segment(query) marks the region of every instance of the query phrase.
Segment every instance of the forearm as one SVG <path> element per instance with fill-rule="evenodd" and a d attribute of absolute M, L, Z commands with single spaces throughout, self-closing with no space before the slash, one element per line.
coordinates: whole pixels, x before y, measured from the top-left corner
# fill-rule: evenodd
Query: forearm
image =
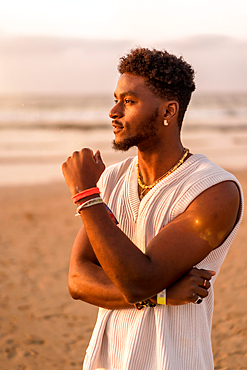
<path fill-rule="evenodd" d="M 96 306 L 108 309 L 119 309 L 134 308 L 134 306 L 126 302 L 123 296 L 118 289 L 114 286 L 101 267 L 89 262 L 80 265 L 76 273 L 71 273 L 69 277 L 69 286 L 71 294 L 74 299 L 79 299 Z M 166 305 L 182 305 L 190 303 L 194 303 L 198 296 L 205 298 L 208 294 L 208 290 L 210 287 L 211 276 L 215 274 L 213 271 L 199 270 L 195 268 L 166 289 Z M 157 298 L 156 296 L 151 298 L 152 303 L 157 303 Z"/>
<path fill-rule="evenodd" d="M 126 302 L 123 296 L 119 290 L 111 281 L 100 266 L 99 266 L 89 261 L 80 264 L 76 269 L 70 269 L 69 278 L 69 288 L 71 296 L 75 299 L 78 299 L 99 307 L 110 309 L 117 309 L 130 308 L 134 306 Z"/>
<path fill-rule="evenodd" d="M 154 292 L 153 284 L 150 284 L 150 278 L 154 275 L 153 266 L 151 260 L 140 250 L 133 243 L 110 219 L 103 205 L 97 205 L 86 209 L 81 212 L 84 226 L 93 249 L 103 269 L 113 283 L 122 293 L 127 300 L 132 303 L 154 296 L 158 291 Z M 135 296 L 135 300 L 132 300 L 131 295 Z M 147 290 L 149 286 L 151 289 Z"/>
<path fill-rule="evenodd" d="M 119 290 L 111 281 L 99 264 L 88 238 L 83 224 L 75 240 L 72 250 L 70 262 L 69 281 L 69 287 L 71 295 L 74 299 L 79 299 L 94 305 L 110 309 L 117 309 L 133 307 L 133 305 L 128 304 Z M 187 298 L 188 294 L 191 290 L 191 284 L 187 283 L 181 290 L 181 282 L 179 288 L 178 284 L 173 285 L 167 289 L 167 305 L 171 304 L 174 305 L 188 303 Z M 156 303 L 156 297 L 153 297 L 151 302 Z"/>
<path fill-rule="evenodd" d="M 69 287 L 71 295 L 74 299 L 79 299 L 97 306 L 109 309 L 114 309 L 133 308 L 133 305 L 127 303 L 119 289 L 113 284 L 100 265 L 97 259 L 87 236 L 84 225 L 83 225 L 78 234 L 75 240 L 72 250 L 70 262 L 69 281 Z M 179 305 L 194 302 L 197 296 L 205 297 L 207 294 L 207 290 L 210 286 L 208 281 L 205 286 L 205 279 L 210 280 L 213 273 L 202 270 L 192 269 L 189 273 L 184 276 L 167 288 L 167 305 Z M 151 301 L 156 304 L 156 296 L 153 296 Z"/>

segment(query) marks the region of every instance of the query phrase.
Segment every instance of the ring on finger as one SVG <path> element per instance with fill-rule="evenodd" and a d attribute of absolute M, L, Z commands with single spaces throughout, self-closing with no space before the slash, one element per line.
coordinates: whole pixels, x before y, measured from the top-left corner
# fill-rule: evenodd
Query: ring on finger
<path fill-rule="evenodd" d="M 196 301 L 193 303 L 198 304 L 202 303 L 202 299 L 198 294 Z"/>
<path fill-rule="evenodd" d="M 203 287 L 206 287 L 207 280 L 205 279 L 204 278 Z"/>

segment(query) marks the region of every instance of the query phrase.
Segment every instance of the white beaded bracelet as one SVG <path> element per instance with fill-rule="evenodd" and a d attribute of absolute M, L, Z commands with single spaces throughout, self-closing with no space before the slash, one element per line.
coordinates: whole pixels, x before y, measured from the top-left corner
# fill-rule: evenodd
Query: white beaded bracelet
<path fill-rule="evenodd" d="M 91 199 L 85 202 L 79 206 L 78 205 L 77 210 L 75 216 L 80 216 L 80 211 L 84 208 L 86 208 L 94 205 L 103 203 L 103 201 L 101 197 L 97 197 L 92 199 Z"/>

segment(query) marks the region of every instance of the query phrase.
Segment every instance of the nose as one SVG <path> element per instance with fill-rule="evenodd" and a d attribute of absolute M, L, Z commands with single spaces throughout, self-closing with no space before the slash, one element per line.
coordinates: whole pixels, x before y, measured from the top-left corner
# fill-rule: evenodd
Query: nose
<path fill-rule="evenodd" d="M 109 113 L 109 117 L 112 119 L 117 119 L 122 117 L 123 115 L 122 108 L 121 110 L 120 103 L 118 103 L 114 105 L 112 109 L 111 109 Z"/>

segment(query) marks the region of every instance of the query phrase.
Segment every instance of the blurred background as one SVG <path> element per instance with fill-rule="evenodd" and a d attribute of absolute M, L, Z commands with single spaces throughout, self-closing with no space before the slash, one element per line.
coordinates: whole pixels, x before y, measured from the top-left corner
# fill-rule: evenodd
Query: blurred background
<path fill-rule="evenodd" d="M 81 1 L 62 2 L 45 0 L 40 3 L 25 0 L 4 2 L 0 8 L 0 184 L 36 183 L 62 180 L 59 164 L 73 151 L 84 146 L 101 149 L 107 164 L 117 161 L 127 155 L 112 152 L 111 143 L 113 136 L 108 112 L 113 104 L 113 94 L 118 76 L 117 70 L 118 58 L 137 45 L 165 49 L 177 55 L 181 55 L 195 68 L 197 88 L 186 116 L 183 132 L 184 144 L 194 152 L 202 152 L 224 167 L 231 169 L 241 169 L 247 166 L 247 30 L 246 22 L 247 4 L 245 0 L 187 0 L 155 0 L 151 3 L 127 0 L 121 5 L 113 0 L 85 2 Z"/>
<path fill-rule="evenodd" d="M 246 194 L 247 184 L 247 0 L 153 0 L 148 2 L 137 0 L 118 2 L 112 0 L 30 1 L 9 0 L 1 2 L 0 10 L 0 255 L 0 370 L 66 370 L 79 369 L 95 322 L 97 308 L 71 299 L 66 285 L 71 246 L 82 221 L 74 217 L 75 210 L 61 172 L 61 165 L 71 153 L 84 147 L 101 150 L 105 163 L 109 165 L 135 153 L 135 148 L 126 153 L 117 153 L 110 148 L 113 137 L 111 121 L 107 115 L 114 102 L 113 95 L 118 78 L 117 65 L 120 57 L 136 46 L 164 49 L 184 58 L 196 71 L 196 89 L 186 116 L 182 132 L 183 142 L 193 153 L 203 153 L 215 162 L 237 175 Z M 247 308 L 246 232 L 245 217 L 235 243 L 231 248 L 215 286 L 215 306 L 212 338 L 216 369 L 240 370 L 246 368 L 247 358 Z"/>

